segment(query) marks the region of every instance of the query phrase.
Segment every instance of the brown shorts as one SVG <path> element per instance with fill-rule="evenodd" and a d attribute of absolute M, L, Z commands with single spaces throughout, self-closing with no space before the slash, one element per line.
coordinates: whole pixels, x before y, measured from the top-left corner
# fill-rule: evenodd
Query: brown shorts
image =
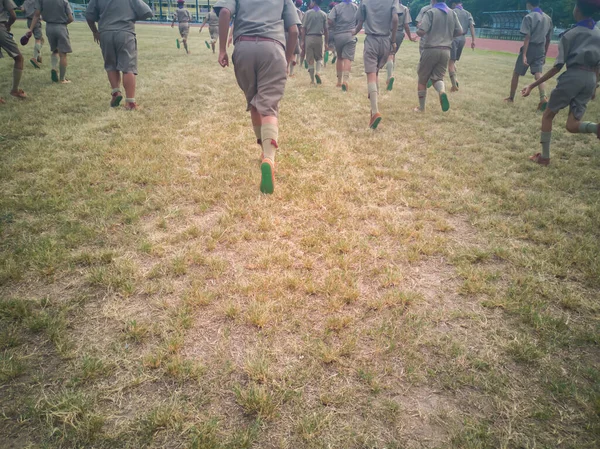
<path fill-rule="evenodd" d="M 323 60 L 323 56 L 324 52 L 323 49 L 324 39 L 322 35 L 307 35 L 305 39 L 305 58 L 309 65 L 314 65 L 315 61 L 319 61 Z"/>
<path fill-rule="evenodd" d="M 179 30 L 180 34 L 183 39 L 187 39 L 189 34 L 189 23 L 180 23 L 179 26 Z"/>
<path fill-rule="evenodd" d="M 104 66 L 106 71 L 117 71 L 125 73 L 132 73 L 137 75 L 137 43 L 135 34 L 124 31 L 105 31 L 100 34 L 100 44 L 105 65 Z"/>
<path fill-rule="evenodd" d="M 46 23 L 46 33 L 50 47 L 52 52 L 68 53 L 72 53 L 72 51 L 68 29 L 66 24 L 62 24 Z"/>
<path fill-rule="evenodd" d="M 443 80 L 447 70 L 451 52 L 450 48 L 425 48 L 422 53 L 418 69 L 419 84 L 425 85 L 430 79 L 434 82 Z"/>
<path fill-rule="evenodd" d="M 236 77 L 238 84 L 246 96 L 248 111 L 253 106 L 262 116 L 278 116 L 279 104 L 283 96 L 287 79 L 287 63 L 284 49 L 281 44 L 271 41 L 237 41 L 232 57 Z"/>
<path fill-rule="evenodd" d="M 219 38 L 219 27 L 215 26 L 209 26 L 209 32 L 211 39 L 212 40 L 216 42 Z"/>
<path fill-rule="evenodd" d="M 351 32 L 343 33 L 335 34 L 334 37 L 335 46 L 337 55 L 339 59 L 354 61 L 356 49 L 357 39 Z"/>
<path fill-rule="evenodd" d="M 11 33 L 8 32 L 4 26 L 0 25 L 0 48 L 4 49 L 10 57 L 15 58 L 21 54 L 18 46 L 13 37 Z"/>
<path fill-rule="evenodd" d="M 390 36 L 381 36 L 367 35 L 364 45 L 364 61 L 365 73 L 378 73 L 380 69 L 384 67 L 387 62 L 392 49 L 391 39 Z"/>
<path fill-rule="evenodd" d="M 35 26 L 33 31 L 33 35 L 36 40 L 42 40 L 43 38 L 42 29 L 42 25 L 41 20 L 38 20 L 38 21 Z M 27 20 L 27 27 L 30 28 L 33 20 L 29 17 Z"/>

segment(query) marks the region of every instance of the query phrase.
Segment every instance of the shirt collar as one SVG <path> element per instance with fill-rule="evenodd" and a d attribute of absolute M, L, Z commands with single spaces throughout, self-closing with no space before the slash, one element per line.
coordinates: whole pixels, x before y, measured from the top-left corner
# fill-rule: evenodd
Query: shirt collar
<path fill-rule="evenodd" d="M 344 2 L 342 3 L 347 3 L 348 4 L 352 2 L 352 0 L 341 0 Z"/>
<path fill-rule="evenodd" d="M 592 30 L 595 28 L 596 24 L 596 22 L 591 18 L 587 18 L 589 19 L 585 19 L 576 23 L 576 26 L 579 26 L 588 28 Z"/>
<path fill-rule="evenodd" d="M 456 7 L 456 9 L 462 10 L 464 9 L 462 4 L 457 4 Z"/>
<path fill-rule="evenodd" d="M 541 8 L 537 7 L 533 9 L 532 8 L 532 12 L 537 12 L 535 13 L 543 14 L 543 10 Z"/>
<path fill-rule="evenodd" d="M 435 3 L 437 4 L 433 5 L 433 8 L 436 8 L 442 11 L 447 14 L 450 12 L 450 8 L 443 2 L 439 3 Z"/>

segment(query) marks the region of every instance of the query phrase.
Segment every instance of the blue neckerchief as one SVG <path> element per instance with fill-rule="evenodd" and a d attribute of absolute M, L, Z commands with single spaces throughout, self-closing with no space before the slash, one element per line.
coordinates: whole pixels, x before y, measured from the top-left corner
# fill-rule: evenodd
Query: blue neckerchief
<path fill-rule="evenodd" d="M 462 10 L 464 9 L 462 5 L 463 4 L 457 4 L 456 7 L 456 9 Z"/>
<path fill-rule="evenodd" d="M 447 14 L 451 11 L 449 7 L 443 2 L 439 3 L 436 3 L 433 7 L 438 9 L 442 11 Z"/>
<path fill-rule="evenodd" d="M 316 12 L 320 11 L 320 8 L 317 4 L 316 6 L 311 9 Z"/>
<path fill-rule="evenodd" d="M 537 7 L 533 9 L 532 8 L 532 12 L 536 12 L 540 14 L 543 14 L 543 12 L 541 8 Z"/>
<path fill-rule="evenodd" d="M 352 2 L 352 0 L 342 0 L 344 4 L 345 3 L 348 4 Z"/>
<path fill-rule="evenodd" d="M 592 18 L 588 18 L 581 21 L 577 22 L 575 26 L 579 26 L 588 28 L 592 30 L 595 28 L 596 24 L 596 23 Z"/>

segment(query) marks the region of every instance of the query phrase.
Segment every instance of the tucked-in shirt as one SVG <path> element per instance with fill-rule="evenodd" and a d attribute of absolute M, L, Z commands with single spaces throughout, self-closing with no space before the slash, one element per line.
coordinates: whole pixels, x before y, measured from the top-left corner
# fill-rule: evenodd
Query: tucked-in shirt
<path fill-rule="evenodd" d="M 67 24 L 69 15 L 72 15 L 72 11 L 69 2 L 66 0 L 36 0 L 35 8 L 41 12 L 43 20 L 48 23 L 59 24 Z"/>
<path fill-rule="evenodd" d="M 351 3 L 341 2 L 332 9 L 328 17 L 334 24 L 333 31 L 334 34 L 353 32 L 356 27 L 356 14 L 358 7 L 355 3 Z"/>
<path fill-rule="evenodd" d="M 398 14 L 399 9 L 399 4 L 398 0 L 362 0 L 357 12 L 357 21 L 364 21 L 364 30 L 367 35 L 384 36 L 390 35 L 392 24 L 392 19 L 394 14 Z"/>
<path fill-rule="evenodd" d="M 219 25 L 219 19 L 217 13 L 214 12 L 214 11 L 210 11 L 206 17 L 209 27 L 218 27 Z"/>
<path fill-rule="evenodd" d="M 262 0 L 258 1 L 238 0 L 218 0 L 214 7 L 217 16 L 223 8 L 228 9 L 234 17 L 234 40 L 241 36 L 253 36 L 273 39 L 285 46 L 286 41 L 284 32 L 294 25 L 301 25 L 294 5 L 291 0 Z"/>
<path fill-rule="evenodd" d="M 399 6 L 398 18 L 399 18 L 398 28 L 398 32 L 402 34 L 404 33 L 405 25 L 409 25 L 412 21 L 410 10 L 405 5 L 401 4 Z"/>
<path fill-rule="evenodd" d="M 532 12 L 524 17 L 520 30 L 521 34 L 530 35 L 530 43 L 535 44 L 542 44 L 546 42 L 546 39 L 550 39 L 553 31 L 553 25 L 552 20 L 546 13 Z"/>
<path fill-rule="evenodd" d="M 470 12 L 459 8 L 455 8 L 454 11 L 456 14 L 463 30 L 464 35 L 469 34 L 471 25 L 475 25 L 474 19 Z"/>
<path fill-rule="evenodd" d="M 418 25 L 423 19 L 423 17 L 425 13 L 431 9 L 432 9 L 432 6 L 430 5 L 426 5 L 420 10 L 415 20 L 417 23 Z"/>
<path fill-rule="evenodd" d="M 574 66 L 584 66 L 588 68 L 600 70 L 600 29 L 596 27 L 592 29 L 580 26 L 575 26 L 562 34 L 559 44 L 559 53 L 554 66 L 561 67 L 566 64 L 568 68 Z"/>
<path fill-rule="evenodd" d="M 35 7 L 36 1 L 34 0 L 25 0 L 22 6 L 22 7 L 25 17 L 29 18 L 33 18 L 34 14 L 35 14 L 36 6 Z"/>
<path fill-rule="evenodd" d="M 454 37 L 461 36 L 463 31 L 457 16 L 452 9 L 447 13 L 437 8 L 432 8 L 425 13 L 422 20 L 419 25 L 419 29 L 426 32 L 426 39 L 425 48 L 440 47 L 446 47 L 451 48 Z"/>
<path fill-rule="evenodd" d="M 189 11 L 185 9 L 181 8 L 183 9 L 177 9 L 174 16 L 178 23 L 189 23 L 191 20 L 191 15 Z"/>
<path fill-rule="evenodd" d="M 135 22 L 141 20 L 145 20 L 152 17 L 153 13 L 149 6 L 141 0 L 90 0 L 86 12 L 86 19 L 91 21 L 98 22 L 98 27 L 100 32 L 113 31 L 125 31 L 135 33 Z"/>
<path fill-rule="evenodd" d="M 16 8 L 16 4 L 11 0 L 0 0 L 0 23 L 3 23 L 8 22 L 10 15 L 10 11 L 15 9 Z"/>
<path fill-rule="evenodd" d="M 322 10 L 318 10 L 310 9 L 305 14 L 302 23 L 303 28 L 305 29 L 306 35 L 323 35 L 327 27 L 327 16 Z"/>

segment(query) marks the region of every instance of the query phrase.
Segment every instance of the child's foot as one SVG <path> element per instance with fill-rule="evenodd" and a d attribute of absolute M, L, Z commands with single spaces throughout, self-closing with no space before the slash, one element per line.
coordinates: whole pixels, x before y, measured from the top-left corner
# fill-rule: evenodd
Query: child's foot
<path fill-rule="evenodd" d="M 546 97 L 544 97 L 540 102 L 537 109 L 539 112 L 543 112 L 546 110 L 548 103 L 548 98 Z"/>
<path fill-rule="evenodd" d="M 60 80 L 60 84 L 70 84 L 71 82 L 71 80 L 65 78 L 65 79 Z"/>
<path fill-rule="evenodd" d="M 10 92 L 10 95 L 16 98 L 22 99 L 26 99 L 28 97 L 22 89 L 18 89 L 20 90 Z"/>
<path fill-rule="evenodd" d="M 452 86 L 451 88 L 451 92 L 458 92 L 459 90 L 458 86 Z"/>
<path fill-rule="evenodd" d="M 0 104 L 5 104 L 5 100 L 1 97 L 0 98 Z"/>
<path fill-rule="evenodd" d="M 349 90 L 349 84 L 347 82 L 343 82 L 341 86 L 343 92 L 348 92 Z"/>
<path fill-rule="evenodd" d="M 211 48 L 209 42 L 207 41 L 205 41 L 205 44 L 208 50 L 209 49 Z"/>
<path fill-rule="evenodd" d="M 264 158 L 261 164 L 261 176 L 260 191 L 265 194 L 273 194 L 275 181 L 274 174 L 274 167 L 273 163 L 270 159 Z"/>
<path fill-rule="evenodd" d="M 542 157 L 541 153 L 537 153 L 529 158 L 531 161 L 543 166 L 548 166 L 550 163 L 550 158 L 546 158 Z"/>
<path fill-rule="evenodd" d="M 138 103 L 128 102 L 125 105 L 125 109 L 129 111 L 134 111 L 139 109 L 139 108 L 137 104 Z"/>
<path fill-rule="evenodd" d="M 427 89 L 431 88 L 433 84 L 432 80 L 430 80 L 432 79 L 428 80 L 427 85 L 426 84 Z"/>
<path fill-rule="evenodd" d="M 338 82 L 336 85 L 336 88 L 341 88 L 342 87 L 342 83 Z"/>
<path fill-rule="evenodd" d="M 33 58 L 32 59 L 31 57 L 30 62 L 36 69 L 40 69 L 41 68 L 37 60 Z"/>
<path fill-rule="evenodd" d="M 382 119 L 382 117 L 380 113 L 375 113 L 377 114 L 372 115 L 369 126 L 369 128 L 374 130 L 377 129 L 377 128 L 380 123 Z"/>
<path fill-rule="evenodd" d="M 447 112 L 450 108 L 450 105 L 448 97 L 446 93 L 447 92 L 443 92 L 441 93 L 440 94 L 440 102 L 442 109 L 443 112 Z"/>
<path fill-rule="evenodd" d="M 508 97 L 504 99 L 504 102 L 507 103 L 514 103 L 514 98 L 510 97 Z"/>
<path fill-rule="evenodd" d="M 322 80 L 320 74 L 315 74 L 315 79 L 317 84 L 322 84 Z"/>
<path fill-rule="evenodd" d="M 392 91 L 395 79 L 396 78 L 392 77 L 388 80 L 387 85 L 387 91 Z"/>
<path fill-rule="evenodd" d="M 58 72 L 54 69 L 52 69 L 51 72 L 51 80 L 56 83 L 60 82 L 59 81 Z"/>
<path fill-rule="evenodd" d="M 116 92 L 112 94 L 111 102 L 110 103 L 110 107 L 118 107 L 120 104 L 123 98 L 121 92 Z"/>
<path fill-rule="evenodd" d="M 418 113 L 422 113 L 425 111 L 419 107 L 417 107 L 413 109 L 413 112 Z"/>

